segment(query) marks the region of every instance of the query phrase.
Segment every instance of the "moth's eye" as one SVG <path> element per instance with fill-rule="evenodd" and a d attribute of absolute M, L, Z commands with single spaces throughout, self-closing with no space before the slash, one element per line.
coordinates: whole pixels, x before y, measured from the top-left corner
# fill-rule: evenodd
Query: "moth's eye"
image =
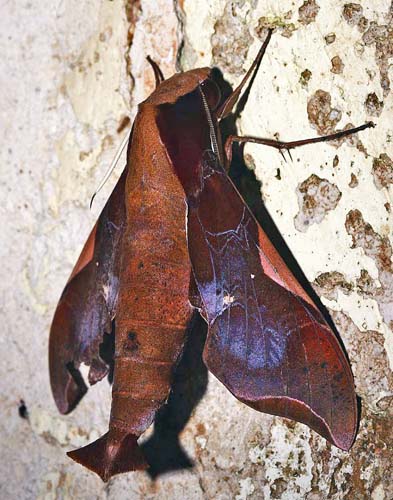
<path fill-rule="evenodd" d="M 200 85 L 204 95 L 205 95 L 206 99 L 211 110 L 215 110 L 219 104 L 221 100 L 221 93 L 219 88 L 217 84 L 211 79 L 207 77 Z"/>

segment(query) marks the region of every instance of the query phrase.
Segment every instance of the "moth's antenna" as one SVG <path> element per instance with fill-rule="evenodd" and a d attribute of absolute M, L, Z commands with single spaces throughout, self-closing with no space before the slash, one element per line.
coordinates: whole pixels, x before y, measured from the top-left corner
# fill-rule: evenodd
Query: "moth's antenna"
<path fill-rule="evenodd" d="M 112 173 L 118 162 L 120 157 L 122 154 L 128 142 L 129 138 L 129 134 L 126 134 L 119 148 L 108 169 L 104 177 L 100 183 L 98 187 L 92 196 L 90 202 L 90 209 L 91 209 L 94 199 L 98 192 L 100 191 L 107 181 Z"/>
<path fill-rule="evenodd" d="M 201 95 L 203 104 L 206 114 L 210 132 L 211 146 L 212 144 L 213 153 L 215 153 L 217 157 L 221 160 L 220 155 L 220 150 L 219 150 L 215 131 L 213 121 L 211 115 L 211 114 L 207 101 L 206 97 L 200 85 L 198 85 L 198 88 Z"/>

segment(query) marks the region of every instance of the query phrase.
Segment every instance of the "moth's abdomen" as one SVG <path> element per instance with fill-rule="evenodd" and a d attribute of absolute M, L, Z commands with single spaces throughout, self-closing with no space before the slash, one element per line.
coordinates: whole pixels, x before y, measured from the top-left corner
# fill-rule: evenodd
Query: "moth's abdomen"
<path fill-rule="evenodd" d="M 113 391 L 112 420 L 111 425 L 117 426 L 121 425 L 137 434 L 142 433 L 151 423 L 157 410 L 168 397 L 174 366 L 183 348 L 185 333 L 189 319 L 190 308 L 186 302 L 188 298 L 188 277 L 184 271 L 184 263 L 168 262 L 167 255 L 162 255 L 156 250 L 161 248 L 150 230 L 139 231 L 131 243 L 128 254 L 133 257 L 125 264 L 121 276 L 123 291 L 120 297 L 120 304 L 123 300 L 127 303 L 116 320 L 115 366 Z M 142 251 L 145 247 L 151 249 L 149 255 Z M 178 286 L 172 286 L 177 280 Z"/>
<path fill-rule="evenodd" d="M 128 429 L 136 433 L 142 433 L 154 417 L 155 412 L 168 397 L 174 366 L 183 348 L 185 332 L 191 315 L 191 308 L 188 302 L 188 292 L 190 273 L 185 230 L 184 224 L 170 224 L 162 215 L 175 210 L 172 202 L 167 202 L 165 207 L 161 201 L 158 206 L 146 208 L 142 203 L 129 207 L 130 221 L 124 241 L 124 254 L 131 257 L 122 263 L 121 276 L 121 290 L 119 300 L 119 313 L 116 318 L 115 367 L 113 392 L 112 425 L 128 425 Z M 152 217 L 153 210 L 157 210 L 156 217 Z"/>
<path fill-rule="evenodd" d="M 150 140 L 155 134 L 146 134 L 141 131 L 155 131 L 155 108 L 150 106 L 142 109 L 135 122 L 136 129 L 131 148 L 131 158 L 139 158 L 138 162 L 131 162 L 126 184 L 126 228 L 122 243 L 122 255 L 128 256 L 121 263 L 119 305 L 116 320 L 113 398 L 111 417 L 111 426 L 124 426 L 127 430 L 139 435 L 150 425 L 157 410 L 168 397 L 174 368 L 183 348 L 187 326 L 191 318 L 192 310 L 188 298 L 188 294 L 191 270 L 186 237 L 186 206 L 183 190 L 162 144 Z"/>

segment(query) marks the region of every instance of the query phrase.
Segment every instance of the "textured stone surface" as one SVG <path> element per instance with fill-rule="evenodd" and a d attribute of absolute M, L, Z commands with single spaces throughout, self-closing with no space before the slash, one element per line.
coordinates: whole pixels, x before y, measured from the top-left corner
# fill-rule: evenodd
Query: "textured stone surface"
<path fill-rule="evenodd" d="M 294 220 L 296 229 L 300 231 L 306 231 L 311 224 L 319 224 L 326 216 L 328 212 L 335 209 L 342 195 L 337 186 L 329 182 L 325 179 L 321 179 L 317 175 L 313 174 L 299 185 L 297 191 L 300 209 Z"/>
<path fill-rule="evenodd" d="M 366 0 L 354 3 L 337 0 L 312 1 L 232 0 L 114 0 L 53 2 L 33 0 L 23 4 L 4 1 L 0 23 L 1 147 L 2 232 L 0 293 L 3 322 L 0 390 L 1 498 L 216 499 L 392 499 L 393 425 L 393 319 L 392 112 L 393 8 L 384 0 Z M 285 162 L 275 150 L 247 144 L 244 157 L 263 186 L 245 180 L 241 186 L 256 193 L 255 206 L 261 195 L 281 234 L 332 315 L 350 358 L 363 410 L 358 437 L 350 454 L 335 449 L 305 426 L 255 412 L 236 401 L 220 383 L 210 376 L 206 393 L 207 373 L 195 359 L 203 342 L 191 346 L 184 373 L 163 421 L 176 422 L 182 445 L 194 467 L 163 474 L 152 481 L 146 473 L 125 474 L 106 484 L 67 458 L 65 451 L 90 441 L 106 430 L 111 392 L 106 380 L 91 389 L 77 409 L 68 416 L 59 416 L 51 398 L 47 369 L 47 344 L 50 321 L 60 293 L 90 229 L 115 181 L 115 174 L 89 210 L 89 201 L 126 131 L 118 130 L 154 86 L 153 73 L 144 60 L 147 53 L 160 63 L 166 76 L 173 73 L 177 61 L 183 69 L 217 63 L 230 85 L 237 83 L 257 52 L 268 25 L 277 28 L 237 126 L 239 133 L 288 140 L 306 138 L 375 119 L 378 128 L 362 133 L 359 138 L 309 146 L 294 151 Z M 319 213 L 306 228 L 295 223 L 311 217 L 304 197 L 314 185 Z M 172 434 L 163 432 L 162 448 L 176 448 Z M 156 439 L 150 430 L 146 446 Z"/>

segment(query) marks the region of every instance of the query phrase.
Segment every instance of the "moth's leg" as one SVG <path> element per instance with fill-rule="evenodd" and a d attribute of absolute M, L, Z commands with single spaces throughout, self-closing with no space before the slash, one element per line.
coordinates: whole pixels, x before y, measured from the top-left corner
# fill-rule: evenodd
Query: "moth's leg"
<path fill-rule="evenodd" d="M 155 78 L 156 88 L 158 87 L 161 82 L 165 80 L 165 79 L 161 70 L 157 63 L 153 60 L 152 60 L 150 56 L 148 55 L 146 59 L 152 67 L 154 72 Z"/>
<path fill-rule="evenodd" d="M 340 131 L 329 135 L 288 142 L 281 141 L 265 138 L 259 138 L 247 136 L 237 136 L 233 135 L 228 137 L 225 143 L 225 149 L 226 165 L 229 166 L 232 158 L 232 148 L 233 142 L 244 143 L 248 142 L 265 145 L 276 148 L 282 153 L 282 149 L 288 151 L 293 148 L 309 144 L 339 139 L 346 136 L 356 133 L 371 127 L 375 127 L 374 123 L 370 121 L 358 127 Z"/>
<path fill-rule="evenodd" d="M 255 59 L 247 72 L 238 86 L 227 98 L 224 102 L 217 110 L 215 113 L 217 120 L 221 120 L 229 115 L 239 98 L 239 96 L 244 86 L 252 75 L 254 77 L 257 71 L 271 37 L 273 30 L 270 28 L 264 42 Z"/>

